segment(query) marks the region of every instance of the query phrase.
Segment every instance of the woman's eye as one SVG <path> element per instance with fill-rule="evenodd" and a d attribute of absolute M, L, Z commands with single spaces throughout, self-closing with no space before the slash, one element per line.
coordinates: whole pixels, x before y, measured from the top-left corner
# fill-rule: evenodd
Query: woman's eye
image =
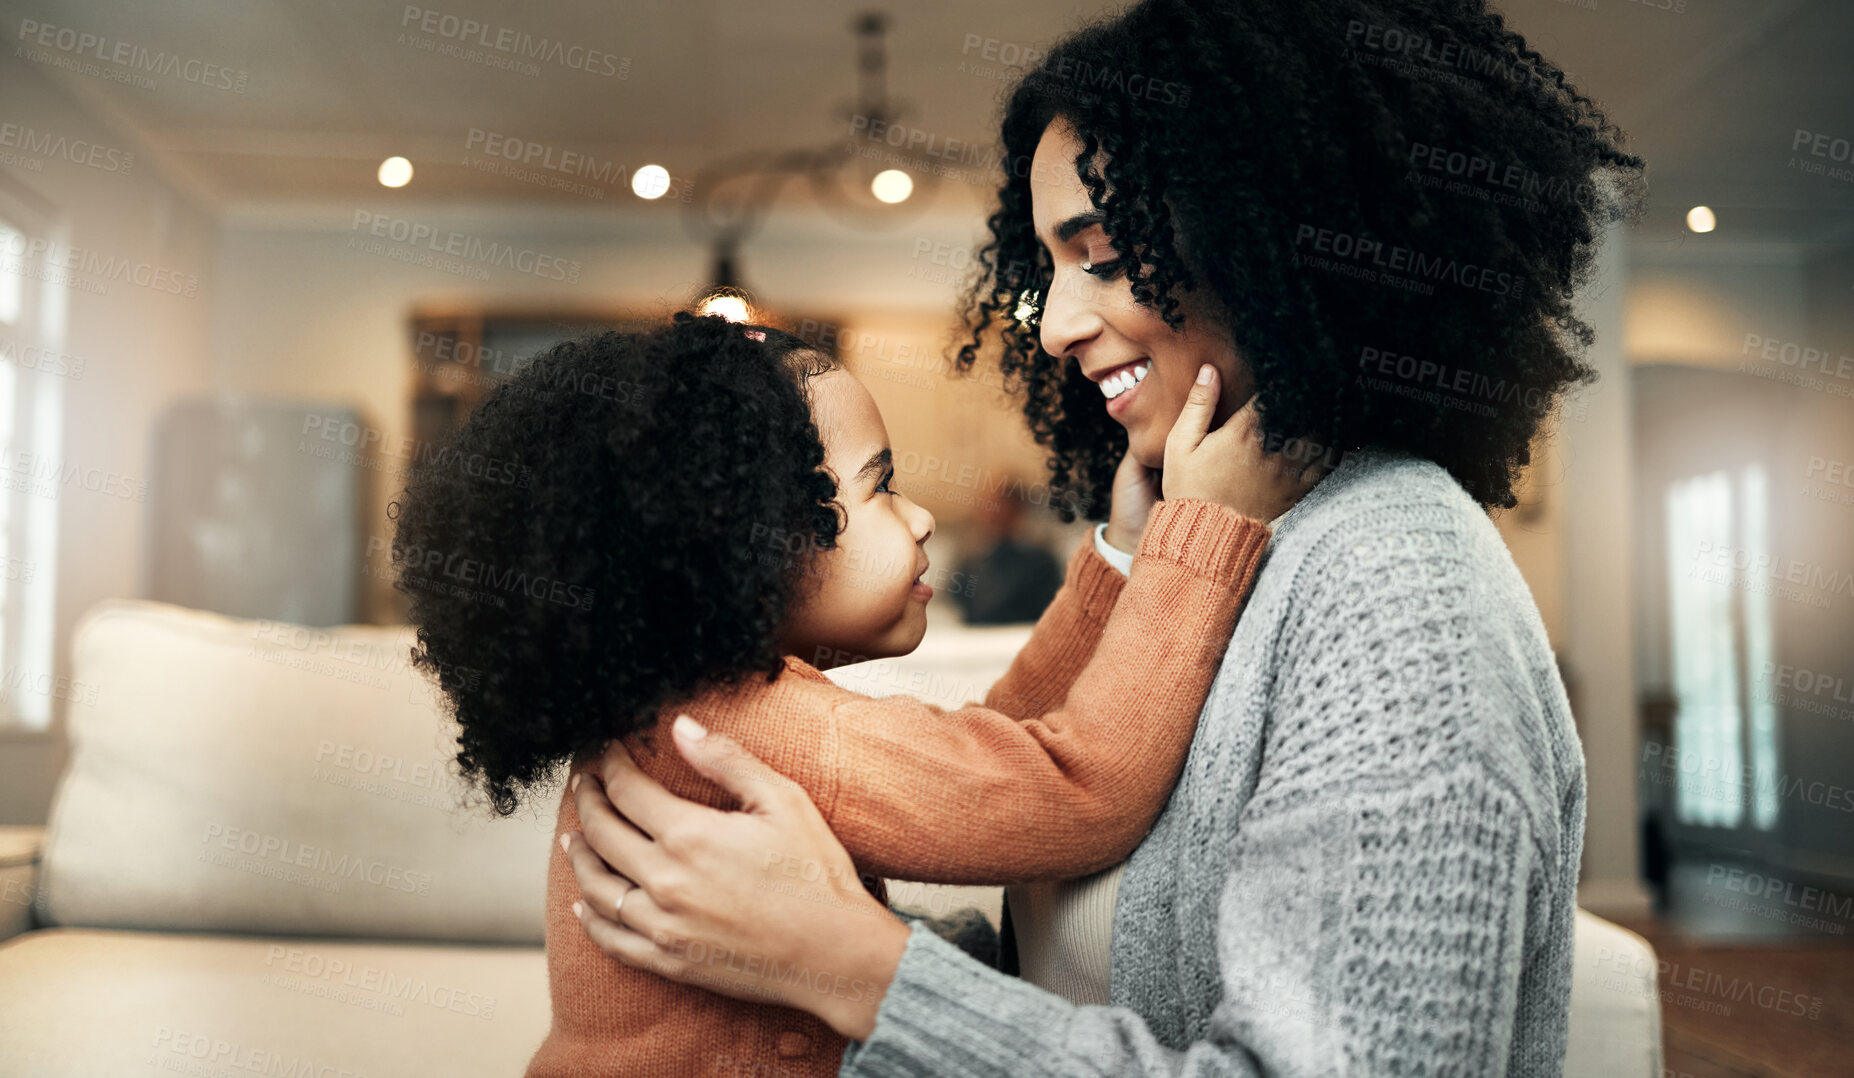
<path fill-rule="evenodd" d="M 1120 272 L 1119 256 L 1109 245 L 1097 248 L 1090 247 L 1083 264 L 1084 272 L 1100 278 L 1112 278 Z"/>
<path fill-rule="evenodd" d="M 889 485 L 894 479 L 895 473 L 891 471 L 884 475 L 875 488 L 876 492 L 893 494 L 898 492 L 890 489 Z"/>

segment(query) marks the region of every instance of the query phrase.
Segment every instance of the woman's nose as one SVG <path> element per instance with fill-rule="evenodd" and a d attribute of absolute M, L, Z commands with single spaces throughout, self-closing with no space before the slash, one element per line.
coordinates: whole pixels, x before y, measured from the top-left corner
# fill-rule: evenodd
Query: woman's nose
<path fill-rule="evenodd" d="M 1073 355 L 1076 349 L 1099 334 L 1103 324 L 1098 313 L 1061 270 L 1054 275 L 1039 316 L 1039 330 L 1042 347 L 1050 355 L 1060 357 Z"/>

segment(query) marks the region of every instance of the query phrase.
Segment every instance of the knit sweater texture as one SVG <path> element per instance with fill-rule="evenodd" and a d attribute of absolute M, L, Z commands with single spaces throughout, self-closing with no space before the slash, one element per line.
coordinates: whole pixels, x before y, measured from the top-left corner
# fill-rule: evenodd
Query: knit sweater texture
<path fill-rule="evenodd" d="M 733 739 L 806 790 L 864 875 L 942 883 L 1005 883 L 1085 874 L 1117 863 L 1135 848 L 1163 807 L 1191 742 L 1193 727 L 1269 537 L 1268 527 L 1208 501 L 1182 499 L 1155 507 L 1127 578 L 1084 543 L 1070 559 L 1062 588 L 985 704 L 947 710 L 903 696 L 873 698 L 842 689 L 797 656 L 788 656 L 781 677 L 715 690 L 658 715 L 658 730 L 680 712 Z M 570 909 L 581 895 L 557 835 L 580 826 L 573 797 L 563 791 L 547 887 L 546 945 L 553 1013 L 551 1030 L 527 1069 L 527 1078 L 673 1078 L 680 1075 L 828 1076 L 836 1072 L 846 1042 L 826 1025 L 793 1008 L 744 1002 L 632 969 L 599 951 Z M 665 737 L 642 735 L 623 739 L 643 771 L 675 793 L 718 808 L 732 804 L 728 795 L 689 768 Z M 713 984 L 723 984 L 757 965 L 753 957 L 692 945 L 686 954 Z M 826 990 L 847 990 L 820 976 Z"/>
<path fill-rule="evenodd" d="M 1355 452 L 1282 519 L 1204 708 L 1186 766 L 1161 817 L 1126 865 L 1115 910 L 1109 1006 L 1080 1006 L 972 961 L 932 933 L 915 926 L 870 1038 L 847 1049 L 842 1074 L 856 1078 L 1217 1075 L 1286 1078 L 1397 1075 L 1540 1078 L 1561 1075 L 1566 1042 L 1576 885 L 1585 814 L 1584 761 L 1548 641 L 1527 586 L 1487 514 L 1436 464 L 1397 453 Z"/>

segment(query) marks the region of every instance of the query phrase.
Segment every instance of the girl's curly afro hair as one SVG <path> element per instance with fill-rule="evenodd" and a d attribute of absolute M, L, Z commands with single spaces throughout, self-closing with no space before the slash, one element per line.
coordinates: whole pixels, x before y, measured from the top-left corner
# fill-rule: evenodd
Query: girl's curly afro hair
<path fill-rule="evenodd" d="M 956 363 L 968 371 L 991 334 L 1002 336 L 1001 366 L 1039 443 L 1051 450 L 1052 486 L 1103 512 L 1127 437 L 1076 366 L 1042 352 L 1033 321 L 1048 282 L 1049 258 L 1033 234 L 1029 166 L 1042 133 L 1058 117 L 1071 123 L 1084 145 L 1074 164 L 1127 271 L 1133 298 L 1181 326 L 1179 290 L 1197 290 L 1252 372 L 1263 429 L 1275 445 L 1300 437 L 1336 453 L 1370 445 L 1407 451 L 1440 463 L 1481 505 L 1509 507 L 1535 435 L 1568 387 L 1595 377 L 1580 355 L 1594 334 L 1571 310 L 1572 290 L 1590 277 L 1602 227 L 1638 216 L 1645 167 L 1593 103 L 1479 0 L 1149 0 L 1060 41 L 1010 93 L 1003 122 L 1005 178 L 964 316 L 969 334 Z"/>
<path fill-rule="evenodd" d="M 634 334 L 609 332 L 560 343 L 490 393 L 446 446 L 420 459 L 394 505 L 393 565 L 418 636 L 412 662 L 437 677 L 461 728 L 457 759 L 463 776 L 502 817 L 515 812 L 526 789 L 548 779 L 552 768 L 648 725 L 659 710 L 711 686 L 783 669 L 777 638 L 813 552 L 834 547 L 839 527 L 834 486 L 804 384 L 836 363 L 780 330 L 681 314 L 666 327 Z"/>

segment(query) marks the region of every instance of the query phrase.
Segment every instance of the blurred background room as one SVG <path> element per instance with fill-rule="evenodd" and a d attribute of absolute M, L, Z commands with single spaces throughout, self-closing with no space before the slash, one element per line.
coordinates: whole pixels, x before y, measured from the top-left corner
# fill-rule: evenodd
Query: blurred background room
<path fill-rule="evenodd" d="M 0 772 L 0 1075 L 251 1068 L 251 1052 L 369 1074 L 514 1072 L 546 1027 L 540 893 L 550 819 L 469 820 L 452 813 L 434 692 L 408 665 L 387 508 L 414 462 L 536 351 L 587 328 L 640 326 L 693 306 L 777 323 L 841 357 L 877 397 L 895 447 L 899 487 L 935 514 L 930 630 L 917 655 L 831 671 L 845 686 L 954 704 L 980 697 L 1022 641 L 1089 525 L 1057 518 L 1040 452 L 994 370 L 956 378 L 957 308 L 996 192 L 1000 95 L 1060 33 L 1114 7 L 1089 0 L 859 4 L 725 0 L 437 0 L 443 8 L 359 0 L 0 0 Z M 1542 611 L 1583 738 L 1590 789 L 1580 905 L 1629 932 L 1579 964 L 1582 991 L 1650 1011 L 1664 1074 L 1689 1077 L 1854 1075 L 1854 356 L 1854 6 L 1839 0 L 1506 0 L 1509 21 L 1604 107 L 1649 164 L 1648 216 L 1611 236 L 1583 304 L 1601 377 L 1556 414 L 1517 507 L 1495 518 Z M 995 894 L 902 889 L 922 906 L 996 902 Z"/>

